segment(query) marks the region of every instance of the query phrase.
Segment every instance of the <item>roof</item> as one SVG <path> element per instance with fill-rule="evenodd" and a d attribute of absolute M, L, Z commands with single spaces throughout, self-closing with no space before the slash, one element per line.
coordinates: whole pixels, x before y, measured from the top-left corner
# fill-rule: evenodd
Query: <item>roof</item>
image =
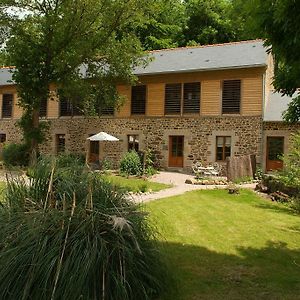
<path fill-rule="evenodd" d="M 275 92 L 271 92 L 265 108 L 264 117 L 264 121 L 283 121 L 282 113 L 288 108 L 288 104 L 291 102 L 293 97 L 290 97 L 286 95 L 284 96 L 283 97 L 281 93 Z M 297 94 L 296 92 L 293 96 L 294 96 L 298 95 Z"/>
<path fill-rule="evenodd" d="M 12 80 L 12 72 L 13 68 L 9 67 L 5 67 L 7 68 L 0 68 L 0 86 L 5 85 L 12 85 L 15 83 Z"/>
<path fill-rule="evenodd" d="M 137 75 L 166 74 L 169 73 L 177 73 L 201 71 L 218 70 L 244 68 L 267 66 L 267 53 L 262 40 L 253 40 L 251 41 L 246 41 L 212 45 L 158 50 L 149 52 L 150 62 L 145 68 L 141 66 L 134 68 L 133 72 Z M 12 67 L 0 68 L 0 85 L 12 85 Z M 85 75 L 84 66 L 80 71 Z"/>
<path fill-rule="evenodd" d="M 149 57 L 153 60 L 145 67 L 136 67 L 133 72 L 137 75 L 145 75 L 169 73 L 191 72 L 200 71 L 218 70 L 267 66 L 267 53 L 262 40 L 253 40 L 251 41 L 246 41 L 222 44 L 218 44 L 212 45 L 180 48 L 168 49 L 149 52 Z"/>

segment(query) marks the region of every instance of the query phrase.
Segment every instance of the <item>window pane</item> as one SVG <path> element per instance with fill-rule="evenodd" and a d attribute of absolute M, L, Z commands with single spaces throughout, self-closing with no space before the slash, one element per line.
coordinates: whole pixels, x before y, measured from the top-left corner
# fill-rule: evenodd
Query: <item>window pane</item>
<path fill-rule="evenodd" d="M 57 150 L 57 154 L 65 152 L 65 135 L 63 134 L 60 134 L 56 135 L 56 140 Z"/>
<path fill-rule="evenodd" d="M 137 153 L 139 150 L 139 142 L 138 135 L 128 135 L 128 151 L 135 150 Z"/>
<path fill-rule="evenodd" d="M 231 145 L 231 137 L 226 137 L 225 140 L 225 145 L 230 147 Z"/>
<path fill-rule="evenodd" d="M 0 143 L 5 143 L 6 141 L 6 134 L 0 134 Z"/>
<path fill-rule="evenodd" d="M 140 86 L 133 86 L 132 88 L 131 107 L 131 113 L 134 114 L 145 114 L 146 106 L 146 85 L 142 85 Z"/>
<path fill-rule="evenodd" d="M 165 114 L 180 114 L 181 112 L 181 84 L 179 83 L 177 84 L 166 84 L 165 89 Z"/>
<path fill-rule="evenodd" d="M 224 139 L 223 137 L 217 137 L 217 147 L 223 147 Z"/>
<path fill-rule="evenodd" d="M 268 159 L 271 160 L 281 160 L 281 156 L 283 155 L 284 149 L 284 138 L 282 137 L 268 137 Z"/>
<path fill-rule="evenodd" d="M 216 157 L 217 155 L 216 160 L 218 161 L 222 161 L 223 159 L 223 148 L 219 148 L 218 146 L 217 150 L 217 154 Z"/>

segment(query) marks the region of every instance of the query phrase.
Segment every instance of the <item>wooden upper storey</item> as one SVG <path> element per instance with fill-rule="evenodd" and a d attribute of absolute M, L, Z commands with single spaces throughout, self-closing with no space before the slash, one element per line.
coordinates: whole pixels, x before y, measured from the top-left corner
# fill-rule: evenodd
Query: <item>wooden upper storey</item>
<path fill-rule="evenodd" d="M 121 118 L 157 117 L 172 116 L 180 117 L 197 116 L 219 116 L 224 115 L 261 116 L 263 113 L 263 109 L 265 93 L 268 88 L 265 77 L 267 73 L 265 67 L 254 67 L 250 68 L 213 71 L 150 75 L 140 76 L 137 85 L 144 87 L 140 89 L 125 85 L 119 85 L 117 88 L 120 95 L 124 96 L 125 100 L 123 106 L 110 117 Z M 0 86 L 0 119 L 10 118 L 17 119 L 21 117 L 22 113 L 22 109 L 17 105 L 18 101 L 15 86 Z M 46 118 L 52 119 L 62 117 L 61 106 L 57 98 L 53 97 L 47 101 L 46 108 Z M 8 103 L 9 99 L 8 95 L 12 95 L 11 113 L 11 117 L 6 117 L 10 114 L 5 111 L 10 108 Z M 230 105 L 233 100 L 233 110 L 223 108 L 229 103 Z M 189 106 L 189 101 L 193 101 L 193 105 Z M 144 108 L 141 104 L 140 101 L 144 101 Z M 142 91 L 142 97 L 138 92 Z M 192 107 L 192 109 L 186 109 L 186 107 Z M 174 110 L 172 105 L 176 105 Z"/>

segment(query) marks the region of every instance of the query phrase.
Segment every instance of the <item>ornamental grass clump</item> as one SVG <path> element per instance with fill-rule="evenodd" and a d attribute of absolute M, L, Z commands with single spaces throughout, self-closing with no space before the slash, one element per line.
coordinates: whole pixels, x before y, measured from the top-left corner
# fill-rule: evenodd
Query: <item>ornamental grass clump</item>
<path fill-rule="evenodd" d="M 45 159 L 30 171 L 29 179 L 9 179 L 3 203 L 0 208 L 0 299 L 101 299 L 118 299 L 151 299 L 159 294 L 164 287 L 165 274 L 155 243 L 153 231 L 140 208 L 125 198 L 123 194 L 98 176 L 90 173 L 81 166 L 58 167 L 55 160 Z"/>

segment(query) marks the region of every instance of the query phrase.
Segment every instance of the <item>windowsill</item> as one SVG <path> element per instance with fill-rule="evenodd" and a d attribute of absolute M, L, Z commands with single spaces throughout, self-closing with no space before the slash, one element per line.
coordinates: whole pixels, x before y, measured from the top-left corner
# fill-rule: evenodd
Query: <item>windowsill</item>
<path fill-rule="evenodd" d="M 136 118 L 146 117 L 146 114 L 131 114 L 130 117 L 138 117 Z"/>
<path fill-rule="evenodd" d="M 11 117 L 2 117 L 1 119 L 5 120 L 9 120 L 13 119 L 12 115 Z"/>
<path fill-rule="evenodd" d="M 220 115 L 225 116 L 241 116 L 241 113 L 227 113 L 223 114 L 223 113 Z"/>

